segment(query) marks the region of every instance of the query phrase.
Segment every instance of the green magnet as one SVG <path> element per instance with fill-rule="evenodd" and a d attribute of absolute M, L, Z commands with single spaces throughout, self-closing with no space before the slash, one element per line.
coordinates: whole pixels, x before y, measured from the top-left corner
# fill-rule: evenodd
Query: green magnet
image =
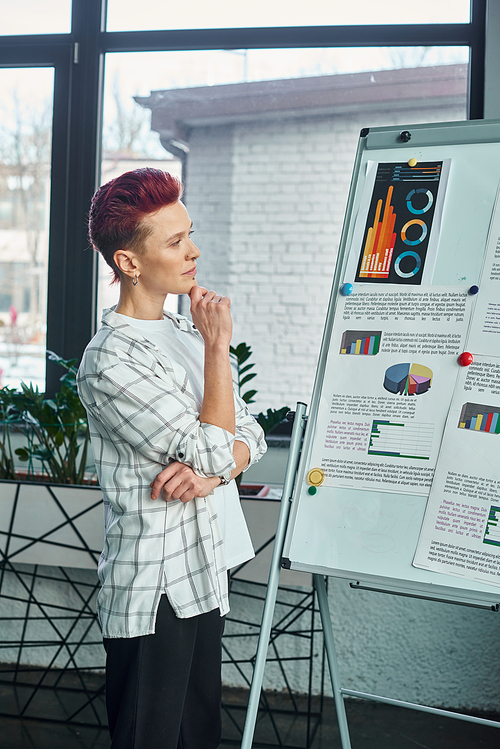
<path fill-rule="evenodd" d="M 317 492 L 317 487 L 313 486 L 310 486 L 308 489 L 308 493 L 311 495 L 315 495 Z"/>

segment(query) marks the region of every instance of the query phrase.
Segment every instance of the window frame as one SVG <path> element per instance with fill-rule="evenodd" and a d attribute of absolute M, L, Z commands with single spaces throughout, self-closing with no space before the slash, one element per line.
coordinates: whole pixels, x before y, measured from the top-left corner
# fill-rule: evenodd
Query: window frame
<path fill-rule="evenodd" d="M 47 348 L 66 358 L 80 358 L 96 327 L 97 268 L 96 259 L 88 244 L 86 222 L 91 197 L 98 183 L 101 150 L 102 104 L 105 54 L 114 52 L 313 47 L 470 46 L 468 106 L 468 119 L 481 119 L 484 115 L 485 48 L 487 0 L 471 0 L 471 21 L 467 24 L 438 24 L 354 26 L 272 27 L 267 28 L 106 32 L 105 25 L 107 0 L 72 0 L 72 29 L 70 34 L 0 36 L 0 67 L 27 67 L 52 66 L 55 71 L 51 173 L 48 283 Z M 60 373 L 54 364 L 47 362 L 46 391 L 51 394 L 57 389 Z"/>

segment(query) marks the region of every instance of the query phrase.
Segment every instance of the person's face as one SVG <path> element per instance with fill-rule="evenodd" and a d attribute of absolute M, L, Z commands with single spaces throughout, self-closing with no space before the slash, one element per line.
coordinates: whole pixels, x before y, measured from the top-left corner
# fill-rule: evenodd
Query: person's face
<path fill-rule="evenodd" d="M 190 238 L 192 231 L 192 224 L 185 206 L 179 201 L 147 216 L 143 220 L 151 230 L 143 244 L 142 253 L 136 257 L 140 285 L 142 290 L 152 294 L 187 294 L 196 284 L 196 260 L 201 253 Z"/>

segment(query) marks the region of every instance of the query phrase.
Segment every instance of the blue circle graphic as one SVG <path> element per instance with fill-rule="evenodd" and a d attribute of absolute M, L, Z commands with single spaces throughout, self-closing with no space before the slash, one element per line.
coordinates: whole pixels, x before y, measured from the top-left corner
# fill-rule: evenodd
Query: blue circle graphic
<path fill-rule="evenodd" d="M 434 200 L 433 194 L 427 189 L 423 188 L 414 189 L 409 192 L 406 198 L 407 206 L 408 211 L 416 215 L 422 214 L 428 211 L 432 207 Z M 428 201 L 427 205 L 421 209 L 417 209 L 412 205 L 411 200 L 414 194 L 426 194 Z"/>
<path fill-rule="evenodd" d="M 408 278 L 413 276 L 417 274 L 421 267 L 422 262 L 420 256 L 416 252 L 412 251 L 405 251 L 397 257 L 394 267 L 395 271 L 400 277 L 404 278 Z M 416 264 L 413 270 L 409 272 L 404 272 L 400 270 L 400 264 L 401 260 L 406 257 L 412 257 L 416 260 Z"/>

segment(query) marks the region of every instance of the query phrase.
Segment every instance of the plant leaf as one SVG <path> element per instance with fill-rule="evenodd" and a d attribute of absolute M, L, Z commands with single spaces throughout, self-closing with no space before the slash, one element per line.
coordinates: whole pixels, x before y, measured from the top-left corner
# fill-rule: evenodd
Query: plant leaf
<path fill-rule="evenodd" d="M 255 366 L 254 362 L 243 367 L 239 368 L 239 374 L 241 375 L 248 371 Z"/>
<path fill-rule="evenodd" d="M 248 382 L 252 380 L 252 379 L 256 377 L 256 373 L 251 373 L 247 375 L 242 379 L 239 381 L 240 388 Z"/>
<path fill-rule="evenodd" d="M 263 429 L 266 436 L 271 430 L 285 419 L 286 415 L 290 409 L 287 405 L 279 409 L 268 409 L 266 414 L 262 413 L 258 413 L 257 420 Z"/>

